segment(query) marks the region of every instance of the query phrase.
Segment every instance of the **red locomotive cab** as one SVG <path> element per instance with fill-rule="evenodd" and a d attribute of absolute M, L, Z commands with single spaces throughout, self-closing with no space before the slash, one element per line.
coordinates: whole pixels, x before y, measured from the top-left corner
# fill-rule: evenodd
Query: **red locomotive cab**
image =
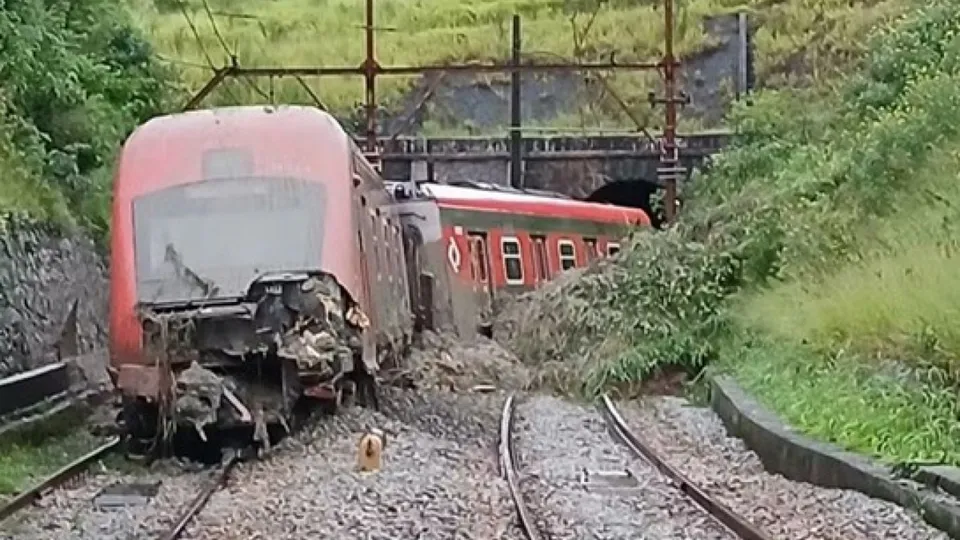
<path fill-rule="evenodd" d="M 176 397 L 177 373 L 192 365 L 225 380 L 236 370 L 238 379 L 225 384 L 222 398 L 235 405 L 235 416 L 248 421 L 255 404 L 245 398 L 243 372 L 253 354 L 281 355 L 304 344 L 287 342 L 292 327 L 302 328 L 298 313 L 319 309 L 323 318 L 340 317 L 332 325 L 366 327 L 369 308 L 360 254 L 356 248 L 357 227 L 352 166 L 352 143 L 338 124 L 327 113 L 308 107 L 271 108 L 251 106 L 198 111 L 157 118 L 140 127 L 124 144 L 115 174 L 111 250 L 110 331 L 111 377 L 125 396 L 155 402 Z M 161 332 L 165 344 L 188 336 L 195 348 L 187 355 L 162 361 L 148 349 Z M 276 388 L 323 386 L 319 368 L 297 360 L 299 379 L 286 376 Z M 353 360 L 341 356 L 335 361 L 349 372 Z M 319 329 L 307 336 L 317 340 Z"/>

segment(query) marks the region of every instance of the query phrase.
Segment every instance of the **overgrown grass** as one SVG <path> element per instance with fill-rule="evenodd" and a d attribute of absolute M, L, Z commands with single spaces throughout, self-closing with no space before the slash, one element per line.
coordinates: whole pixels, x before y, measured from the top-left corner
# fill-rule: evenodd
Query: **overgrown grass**
<path fill-rule="evenodd" d="M 908 363 L 879 362 L 838 350 L 820 354 L 810 347 L 778 341 L 761 339 L 750 342 L 738 341 L 736 346 L 724 350 L 725 360 L 736 365 L 736 378 L 751 392 L 772 408 L 794 427 L 817 438 L 891 463 L 921 461 L 960 463 L 960 424 L 955 420 L 958 411 L 955 389 L 921 378 Z"/>
<path fill-rule="evenodd" d="M 5 434 L 0 446 L 0 497 L 13 495 L 30 486 L 103 443 L 84 427 L 77 427 L 77 416 L 73 414 L 61 414 L 41 424 L 12 433 Z"/>
<path fill-rule="evenodd" d="M 513 311 L 520 323 L 508 338 L 530 362 L 544 366 L 561 388 L 591 394 L 613 387 L 629 390 L 640 380 L 676 364 L 694 373 L 709 361 L 719 359 L 764 400 L 799 426 L 834 442 L 896 461 L 937 458 L 960 464 L 955 440 L 960 410 L 960 344 L 958 340 L 960 281 L 955 277 L 960 171 L 960 96 L 954 89 L 960 81 L 960 0 L 935 0 L 875 36 L 865 68 L 831 90 L 763 92 L 731 117 L 739 136 L 737 144 L 719 156 L 712 171 L 695 183 L 679 223 L 667 233 L 640 235 L 612 268 L 597 266 L 580 279 L 547 287 Z M 541 329 L 555 322 L 569 335 L 561 338 Z"/>
<path fill-rule="evenodd" d="M 524 47 L 528 54 L 573 59 L 575 52 L 574 26 L 585 58 L 605 59 L 615 50 L 618 60 L 656 60 L 662 54 L 663 16 L 659 1 L 608 0 L 586 30 L 597 0 L 378 0 L 376 6 L 377 43 L 378 56 L 382 65 L 417 65 L 476 60 L 503 60 L 509 57 L 511 15 L 518 12 L 523 18 Z M 141 24 L 164 56 L 185 68 L 186 79 L 193 88 L 200 88 L 210 77 L 209 63 L 222 66 L 233 53 L 244 66 L 358 66 L 364 59 L 364 2 L 353 0 L 281 0 L 270 2 L 237 0 L 182 0 L 186 16 L 174 0 L 129 0 Z M 676 51 L 687 56 L 714 45 L 701 26 L 705 17 L 746 9 L 754 14 L 759 27 L 756 36 L 759 76 L 770 84 L 817 81 L 843 72 L 863 53 L 866 31 L 878 22 L 896 16 L 911 0 L 873 0 L 852 4 L 844 0 L 790 0 L 782 3 L 762 0 L 678 0 Z M 350 112 L 362 99 L 362 79 L 355 77 L 307 81 L 324 102 L 338 113 Z M 611 84 L 637 117 L 648 117 L 647 91 L 657 82 L 656 74 L 618 74 L 611 77 Z M 261 102 L 272 94 L 268 82 L 235 81 L 211 98 L 213 103 Z M 284 80 L 271 88 L 277 102 L 310 103 L 311 97 L 296 80 Z M 378 95 L 388 107 L 415 81 L 411 78 L 381 78 Z M 622 125 L 631 123 L 618 107 L 609 103 L 604 117 Z M 198 31 L 195 36 L 188 19 Z"/>

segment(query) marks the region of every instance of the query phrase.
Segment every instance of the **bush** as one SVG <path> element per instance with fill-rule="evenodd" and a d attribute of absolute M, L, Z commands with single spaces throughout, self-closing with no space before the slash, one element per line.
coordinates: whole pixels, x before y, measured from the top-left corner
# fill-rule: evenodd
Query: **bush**
<path fill-rule="evenodd" d="M 155 62 L 151 47 L 134 29 L 123 6 L 108 0 L 78 0 L 70 2 L 22 0 L 0 8 L 0 160 L 6 171 L 0 203 L 10 209 L 24 209 L 37 218 L 54 220 L 62 224 L 79 223 L 101 237 L 109 223 L 105 203 L 109 198 L 109 173 L 117 145 L 137 123 L 163 111 L 171 94 L 173 76 Z"/>
<path fill-rule="evenodd" d="M 956 29 L 960 28 L 960 1 L 935 0 L 881 32 L 872 41 L 866 70 L 830 93 L 805 90 L 766 92 L 755 96 L 752 105 L 739 107 L 730 117 L 739 138 L 731 148 L 719 155 L 709 173 L 696 179 L 679 222 L 667 233 L 640 233 L 616 263 L 598 265 L 579 279 L 548 285 L 505 310 L 503 321 L 532 320 L 535 324 L 505 326 L 500 335 L 530 362 L 552 364 L 550 377 L 591 396 L 611 385 L 636 382 L 671 364 L 697 371 L 737 329 L 729 298 L 734 293 L 748 294 L 785 280 L 818 280 L 844 264 L 861 263 L 876 249 L 870 241 L 878 220 L 897 210 L 899 198 L 919 181 L 915 176 L 937 147 L 957 138 L 960 121 Z"/>

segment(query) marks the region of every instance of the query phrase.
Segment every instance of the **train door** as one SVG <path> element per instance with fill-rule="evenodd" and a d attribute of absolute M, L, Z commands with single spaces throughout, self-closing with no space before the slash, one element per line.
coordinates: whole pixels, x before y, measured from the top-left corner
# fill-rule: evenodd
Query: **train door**
<path fill-rule="evenodd" d="M 422 286 L 420 270 L 423 266 L 421 251 L 423 244 L 423 236 L 419 228 L 415 225 L 407 223 L 403 225 L 402 231 L 409 300 L 415 312 L 416 331 L 429 327 L 428 315 L 432 309 L 432 303 L 427 305 L 424 301 L 431 297 L 428 292 L 420 290 Z"/>
<path fill-rule="evenodd" d="M 491 283 L 489 253 L 486 233 L 480 232 L 469 232 L 467 236 L 470 260 L 471 277 L 474 283 L 475 296 L 481 321 L 486 322 L 492 311 L 494 291 Z"/>
<path fill-rule="evenodd" d="M 599 254 L 597 246 L 597 240 L 594 238 L 583 238 L 584 242 L 586 251 L 585 255 L 586 257 L 586 263 L 589 264 L 593 261 L 598 258 Z"/>
<path fill-rule="evenodd" d="M 539 235 L 531 235 L 531 239 L 533 244 L 533 261 L 535 273 L 535 278 L 538 284 L 547 281 L 550 277 L 550 273 L 547 254 L 546 243 L 546 237 Z"/>

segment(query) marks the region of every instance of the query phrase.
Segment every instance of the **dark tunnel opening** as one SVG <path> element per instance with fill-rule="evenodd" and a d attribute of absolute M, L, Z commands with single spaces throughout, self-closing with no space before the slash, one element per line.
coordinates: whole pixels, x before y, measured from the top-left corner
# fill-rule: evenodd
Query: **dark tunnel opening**
<path fill-rule="evenodd" d="M 603 185 L 583 200 L 590 202 L 607 203 L 622 206 L 643 209 L 650 218 L 652 226 L 658 230 L 665 219 L 661 211 L 654 211 L 652 203 L 652 197 L 661 187 L 655 183 L 642 180 L 619 180 Z"/>

